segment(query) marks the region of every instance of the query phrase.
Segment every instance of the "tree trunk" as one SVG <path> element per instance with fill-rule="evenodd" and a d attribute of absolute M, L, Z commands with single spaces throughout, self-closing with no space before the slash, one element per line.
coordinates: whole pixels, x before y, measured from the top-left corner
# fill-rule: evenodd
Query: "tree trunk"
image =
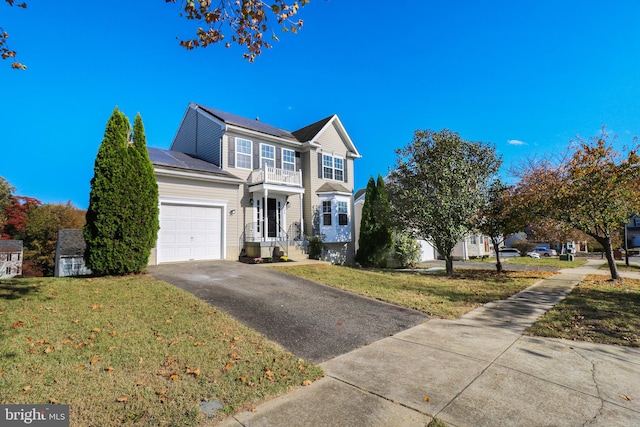
<path fill-rule="evenodd" d="M 619 275 L 613 254 L 610 236 L 605 238 L 598 238 L 597 241 L 602 245 L 604 253 L 606 256 L 611 275 L 611 280 L 622 280 L 622 277 Z"/>
<path fill-rule="evenodd" d="M 503 266 L 500 259 L 499 245 L 497 241 L 492 238 L 492 242 L 494 247 L 494 251 L 496 256 L 496 268 L 498 273 L 501 273 L 503 270 Z"/>
<path fill-rule="evenodd" d="M 449 276 L 453 275 L 453 258 L 451 254 L 445 256 L 446 268 L 446 275 Z"/>

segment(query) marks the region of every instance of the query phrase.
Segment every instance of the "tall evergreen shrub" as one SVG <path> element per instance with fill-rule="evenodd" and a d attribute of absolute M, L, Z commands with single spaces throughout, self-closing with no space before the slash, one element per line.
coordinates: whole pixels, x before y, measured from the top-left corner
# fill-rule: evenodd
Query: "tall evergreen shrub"
<path fill-rule="evenodd" d="M 384 267 L 393 244 L 393 238 L 391 222 L 391 207 L 383 178 L 378 174 L 377 184 L 371 176 L 368 182 L 362 213 L 360 232 L 358 243 L 359 247 L 356 257 L 356 261 L 365 266 L 375 266 Z"/>
<path fill-rule="evenodd" d="M 136 117 L 133 145 L 129 142 L 131 130 L 127 117 L 116 108 L 107 123 L 103 140 L 96 158 L 84 233 L 87 246 L 85 257 L 86 264 L 96 275 L 121 275 L 141 272 L 148 263 L 149 254 L 155 244 L 158 228 L 158 191 L 152 165 L 147 154 L 144 130 L 140 116 Z"/>

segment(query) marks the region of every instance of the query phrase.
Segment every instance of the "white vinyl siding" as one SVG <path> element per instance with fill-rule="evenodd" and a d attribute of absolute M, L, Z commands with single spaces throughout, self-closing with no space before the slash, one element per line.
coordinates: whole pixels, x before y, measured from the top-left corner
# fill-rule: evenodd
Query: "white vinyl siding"
<path fill-rule="evenodd" d="M 275 147 L 271 145 L 264 144 L 260 144 L 260 163 L 261 167 L 266 166 L 275 167 Z"/>
<path fill-rule="evenodd" d="M 295 169 L 295 151 L 287 149 L 282 149 L 282 169 L 287 170 L 294 171 Z"/>
<path fill-rule="evenodd" d="M 236 159 L 235 164 L 237 168 L 248 169 L 252 169 L 252 141 L 240 138 L 236 138 Z"/>
<path fill-rule="evenodd" d="M 339 195 L 327 195 L 321 196 L 322 221 L 321 226 L 321 232 L 325 237 L 325 242 L 347 242 L 351 241 L 350 202 L 350 197 Z"/>

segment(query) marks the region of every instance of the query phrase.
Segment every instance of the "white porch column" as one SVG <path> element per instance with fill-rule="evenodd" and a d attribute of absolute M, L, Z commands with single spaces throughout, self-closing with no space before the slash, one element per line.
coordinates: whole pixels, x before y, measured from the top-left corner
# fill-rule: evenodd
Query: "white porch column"
<path fill-rule="evenodd" d="M 268 206 L 267 202 L 268 196 L 268 191 L 266 188 L 264 191 L 264 204 L 263 215 L 264 219 L 263 224 L 264 241 L 266 241 L 269 235 Z"/>
<path fill-rule="evenodd" d="M 301 193 L 299 194 L 300 206 L 300 241 L 304 240 L 304 232 L 303 213 L 304 208 L 303 205 L 303 194 Z"/>

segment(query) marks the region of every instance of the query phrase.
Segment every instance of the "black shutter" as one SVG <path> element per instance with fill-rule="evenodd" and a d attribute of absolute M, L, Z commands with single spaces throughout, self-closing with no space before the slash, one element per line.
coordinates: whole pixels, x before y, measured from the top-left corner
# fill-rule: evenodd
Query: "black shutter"
<path fill-rule="evenodd" d="M 228 149 L 229 154 L 228 163 L 229 167 L 235 167 L 235 138 L 231 137 L 228 138 L 229 144 L 229 151 Z"/>
<path fill-rule="evenodd" d="M 302 169 L 301 162 L 301 153 L 299 152 L 295 152 L 295 170 L 298 171 Z"/>
<path fill-rule="evenodd" d="M 323 178 L 323 157 L 322 153 L 318 153 L 318 178 Z"/>
<path fill-rule="evenodd" d="M 280 147 L 276 147 L 275 150 L 276 150 L 275 157 L 275 167 L 277 168 L 281 168 L 282 170 L 282 150 Z"/>
<path fill-rule="evenodd" d="M 344 159 L 343 168 L 343 180 L 346 184 L 348 181 L 348 171 L 347 167 L 348 163 L 348 158 L 346 158 Z"/>
<path fill-rule="evenodd" d="M 258 142 L 254 142 L 253 145 L 253 169 L 256 169 L 261 168 L 260 161 L 260 151 L 259 153 L 260 146 Z"/>

